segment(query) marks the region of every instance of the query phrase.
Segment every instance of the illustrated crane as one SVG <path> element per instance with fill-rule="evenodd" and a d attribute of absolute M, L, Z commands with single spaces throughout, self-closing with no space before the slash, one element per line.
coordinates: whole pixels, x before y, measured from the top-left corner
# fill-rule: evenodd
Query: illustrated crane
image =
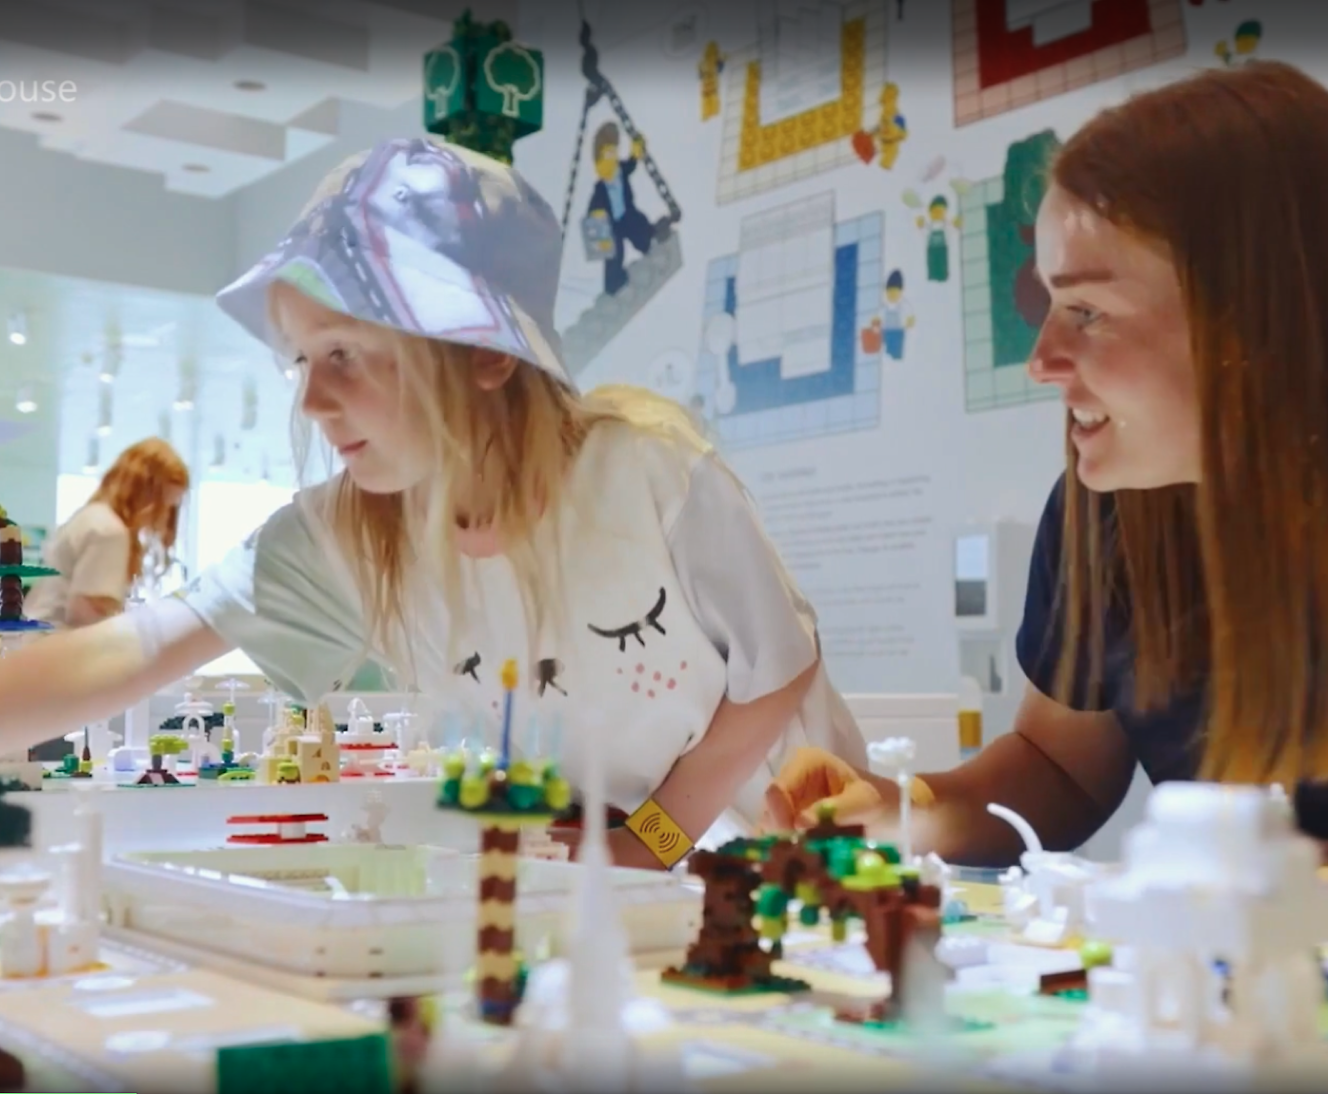
<path fill-rule="evenodd" d="M 582 51 L 581 71 L 587 82 L 571 165 L 571 170 L 562 219 L 562 227 L 565 236 L 570 217 L 583 147 L 590 112 L 602 98 L 607 99 L 631 142 L 643 141 L 642 136 L 631 119 L 622 100 L 610 82 L 600 69 L 598 52 L 592 41 L 592 32 L 588 22 L 583 17 L 578 38 Z M 642 165 L 668 209 L 668 214 L 655 224 L 655 239 L 660 240 L 666 239 L 674 227 L 682 218 L 682 212 L 647 147 L 641 159 Z"/>
<path fill-rule="evenodd" d="M 566 368 L 574 376 L 584 369 L 682 266 L 679 234 L 673 230 L 682 218 L 682 210 L 616 90 L 600 69 L 598 52 L 593 42 L 591 27 L 583 15 L 578 38 L 582 51 L 581 71 L 587 83 L 573 154 L 561 223 L 564 239 L 570 222 L 590 111 L 603 99 L 611 106 L 625 134 L 641 151 L 639 161 L 667 209 L 667 214 L 651 225 L 652 244 L 648 253 L 637 257 L 627 266 L 628 284 L 614 295 L 602 294 L 561 334 Z M 582 233 L 588 256 L 593 260 L 606 257 L 591 244 L 592 234 L 599 225 L 582 221 Z"/>

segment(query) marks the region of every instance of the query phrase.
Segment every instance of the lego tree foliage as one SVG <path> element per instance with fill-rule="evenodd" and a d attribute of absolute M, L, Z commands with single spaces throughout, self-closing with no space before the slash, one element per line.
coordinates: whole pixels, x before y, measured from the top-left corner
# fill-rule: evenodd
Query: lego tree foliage
<path fill-rule="evenodd" d="M 180 736 L 169 734 L 158 734 L 152 736 L 149 741 L 149 749 L 153 770 L 162 770 L 164 756 L 176 756 L 189 748 L 189 742 Z"/>

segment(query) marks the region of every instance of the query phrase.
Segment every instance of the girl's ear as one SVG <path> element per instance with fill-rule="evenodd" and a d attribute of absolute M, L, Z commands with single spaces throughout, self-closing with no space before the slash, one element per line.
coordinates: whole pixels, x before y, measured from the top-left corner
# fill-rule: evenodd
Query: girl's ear
<path fill-rule="evenodd" d="M 486 348 L 473 349 L 472 364 L 476 384 L 484 391 L 496 391 L 508 381 L 518 366 L 517 359 L 510 355 Z"/>

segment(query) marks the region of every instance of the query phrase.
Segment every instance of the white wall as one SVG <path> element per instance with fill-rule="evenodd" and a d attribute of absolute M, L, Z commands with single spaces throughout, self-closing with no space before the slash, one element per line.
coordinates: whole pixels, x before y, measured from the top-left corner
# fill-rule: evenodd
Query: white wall
<path fill-rule="evenodd" d="M 891 170 L 850 157 L 841 165 L 721 204 L 725 111 L 735 99 L 723 77 L 720 115 L 703 122 L 697 69 L 703 43 L 713 39 L 730 59 L 724 77 L 746 72 L 735 55 L 758 40 L 758 10 L 825 12 L 835 5 L 710 1 L 667 5 L 584 4 L 594 29 L 601 69 L 616 89 L 681 206 L 682 267 L 579 376 L 584 386 L 611 379 L 643 383 L 687 399 L 698 392 L 713 405 L 704 349 L 708 266 L 737 252 L 745 218 L 794 203 L 805 217 L 813 199 L 831 195 L 837 224 L 880 215 L 883 263 L 858 262 L 864 279 L 900 269 L 916 318 L 901 361 L 856 351 L 857 386 L 875 392 L 859 401 L 868 425 L 835 435 L 822 428 L 755 446 L 741 442 L 739 415 L 719 422 L 721 444 L 764 506 L 771 531 L 820 613 L 830 666 L 842 688 L 860 692 L 954 690 L 956 672 L 950 538 L 959 523 L 1004 518 L 1035 522 L 1063 462 L 1063 411 L 1054 399 L 991 410 L 967 410 L 965 376 L 978 359 L 964 345 L 979 334 L 965 316 L 975 298 L 962 285 L 964 264 L 982 266 L 981 210 L 968 215 L 969 236 L 950 230 L 950 278 L 944 283 L 927 281 L 924 237 L 904 196 L 944 193 L 957 211 L 956 180 L 965 180 L 973 194 L 1004 174 L 1007 145 L 1049 128 L 1063 139 L 1097 110 L 1131 92 L 1218 62 L 1213 45 L 1254 13 L 1266 24 L 1260 55 L 1287 55 L 1297 39 L 1289 3 L 1194 5 L 1176 0 L 1170 10 L 1184 19 L 1189 54 L 957 128 L 949 4 L 846 3 L 846 18 L 865 10 L 885 23 L 885 80 L 897 83 L 909 133 Z M 584 89 L 575 4 L 568 0 L 526 0 L 521 21 L 525 39 L 546 51 L 546 128 L 518 145 L 517 165 L 561 213 Z M 587 127 L 563 262 L 560 324 L 565 328 L 599 293 L 599 268 L 585 259 L 579 233 L 593 180 L 589 146 L 595 127 L 612 113 L 602 102 Z M 803 252 L 782 258 L 806 272 L 824 258 L 824 237 L 809 236 Z M 805 304 L 809 323 L 829 323 L 824 293 L 783 303 L 785 314 Z M 665 209 L 641 170 L 632 177 L 638 203 L 654 218 Z M 874 287 L 852 318 L 854 337 L 880 303 Z M 690 47 L 678 47 L 672 27 L 693 19 L 697 37 Z M 866 129 L 880 120 L 874 92 L 862 114 Z M 814 30 L 806 25 L 785 38 L 807 45 Z M 805 404 L 804 423 L 825 411 Z"/>

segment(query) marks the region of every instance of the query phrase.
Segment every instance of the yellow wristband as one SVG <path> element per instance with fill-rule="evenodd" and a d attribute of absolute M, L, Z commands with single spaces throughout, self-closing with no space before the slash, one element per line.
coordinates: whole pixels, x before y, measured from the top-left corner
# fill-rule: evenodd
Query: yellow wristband
<path fill-rule="evenodd" d="M 640 839 L 666 869 L 670 869 L 694 847 L 693 842 L 668 814 L 653 799 L 649 799 L 625 820 L 625 827 Z"/>
<path fill-rule="evenodd" d="M 914 807 L 924 809 L 935 805 L 935 795 L 931 788 L 924 780 L 915 776 L 910 781 L 910 801 Z"/>

